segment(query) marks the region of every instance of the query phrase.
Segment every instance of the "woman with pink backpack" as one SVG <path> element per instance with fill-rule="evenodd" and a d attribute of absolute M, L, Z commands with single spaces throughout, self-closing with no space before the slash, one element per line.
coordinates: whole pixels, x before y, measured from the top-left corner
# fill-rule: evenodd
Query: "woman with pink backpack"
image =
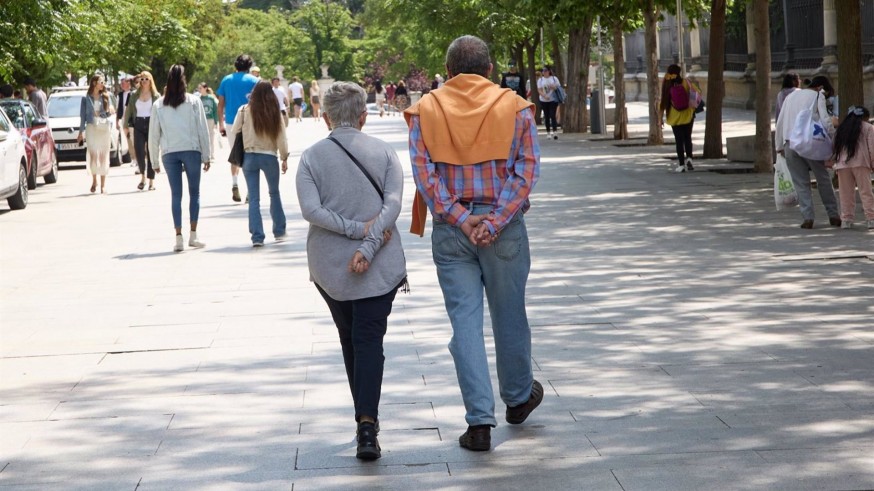
<path fill-rule="evenodd" d="M 677 167 L 668 166 L 678 173 L 695 170 L 692 163 L 692 133 L 696 109 L 700 102 L 700 93 L 691 82 L 682 78 L 680 65 L 672 64 L 668 68 L 662 84 L 660 107 L 660 114 L 664 114 L 662 122 L 671 126 L 675 138 L 678 161 Z"/>

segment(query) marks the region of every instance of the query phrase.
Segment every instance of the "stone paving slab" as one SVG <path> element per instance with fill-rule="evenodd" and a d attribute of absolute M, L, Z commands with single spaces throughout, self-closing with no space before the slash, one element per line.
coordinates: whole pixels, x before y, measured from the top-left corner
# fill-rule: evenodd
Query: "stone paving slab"
<path fill-rule="evenodd" d="M 750 167 L 700 159 L 693 174 L 667 173 L 673 147 L 623 147 L 591 135 L 562 135 L 558 141 L 542 141 L 543 169 L 527 220 L 533 257 L 528 293 L 535 375 L 546 387 L 545 401 L 523 426 L 507 426 L 495 383 L 498 419 L 491 453 L 472 453 L 458 447 L 457 437 L 465 430 L 464 411 L 448 346 L 451 334 L 430 253 L 430 240 L 401 232 L 413 294 L 397 296 L 385 341 L 386 368 L 381 409 L 383 459 L 369 464 L 355 460 L 351 401 L 336 332 L 324 303 L 308 279 L 305 251 L 306 226 L 297 207 L 293 179 L 300 151 L 327 134 L 323 124 L 309 121 L 289 126 L 293 159 L 280 184 L 290 238 L 254 251 L 248 242 L 245 207 L 231 202 L 227 169 L 221 160 L 203 178 L 200 234 L 208 247 L 173 254 L 167 182 L 159 176 L 157 192 L 137 192 L 132 167 L 112 168 L 108 196 L 90 196 L 83 168 L 63 169 L 58 185 L 39 185 L 26 211 L 0 213 L 0 489 L 78 490 L 527 489 L 874 489 L 874 384 L 874 333 L 871 329 L 874 265 L 871 233 L 823 226 L 821 205 L 815 230 L 799 230 L 798 211 L 774 211 L 771 175 L 709 173 Z M 403 123 L 397 118 L 372 118 L 364 129 L 387 140 L 408 161 Z M 727 110 L 724 136 L 748 133 L 752 112 Z M 645 133 L 646 105 L 631 103 L 629 115 L 634 134 Z M 487 350 L 494 372 L 494 352 L 488 314 L 483 312 Z M 405 169 L 405 211 L 412 200 L 412 178 Z M 703 120 L 693 134 L 697 146 L 703 141 Z M 402 232 L 410 226 L 406 210 L 397 223 Z"/>

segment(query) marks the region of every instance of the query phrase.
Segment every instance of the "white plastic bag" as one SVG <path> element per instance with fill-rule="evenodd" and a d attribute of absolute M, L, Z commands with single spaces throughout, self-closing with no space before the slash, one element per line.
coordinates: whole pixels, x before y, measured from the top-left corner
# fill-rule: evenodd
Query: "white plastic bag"
<path fill-rule="evenodd" d="M 817 107 L 819 95 L 818 94 L 812 107 L 798 112 L 789 140 L 789 147 L 802 157 L 813 160 L 826 160 L 832 155 L 833 151 L 831 139 L 827 131 L 820 121 Z"/>
<path fill-rule="evenodd" d="M 798 205 L 797 195 L 792 182 L 784 156 L 778 153 L 774 170 L 774 197 L 777 210 L 781 211 Z"/>

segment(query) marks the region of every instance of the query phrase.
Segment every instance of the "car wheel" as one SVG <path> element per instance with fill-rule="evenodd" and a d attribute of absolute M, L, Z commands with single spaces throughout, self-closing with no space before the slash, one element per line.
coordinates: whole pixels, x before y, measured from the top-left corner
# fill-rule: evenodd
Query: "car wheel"
<path fill-rule="evenodd" d="M 27 188 L 30 190 L 36 189 L 37 185 L 37 176 L 36 176 L 38 164 L 37 154 L 35 150 L 31 156 L 31 168 L 30 172 L 27 177 Z"/>
<path fill-rule="evenodd" d="M 58 162 L 57 155 L 53 153 L 51 171 L 43 177 L 46 184 L 52 184 L 57 182 L 59 171 L 59 166 Z"/>
<path fill-rule="evenodd" d="M 28 200 L 27 175 L 26 168 L 26 163 L 23 161 L 19 168 L 19 181 L 17 193 L 7 199 L 9 207 L 14 210 L 18 210 L 23 209 L 27 206 Z"/>

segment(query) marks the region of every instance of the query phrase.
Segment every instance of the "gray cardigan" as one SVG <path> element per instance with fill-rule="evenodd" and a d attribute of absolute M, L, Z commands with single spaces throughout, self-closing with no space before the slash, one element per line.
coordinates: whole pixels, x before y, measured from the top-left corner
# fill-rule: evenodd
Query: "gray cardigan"
<path fill-rule="evenodd" d="M 384 203 L 364 175 L 336 144 L 328 140 L 322 140 L 305 150 L 301 157 L 296 178 L 297 193 L 303 217 L 310 223 L 307 241 L 307 255 L 311 281 L 315 282 L 335 300 L 344 301 L 384 295 L 397 287 L 406 276 L 405 259 L 400 236 L 395 223 L 400 213 L 403 187 L 403 171 L 398 156 L 388 144 L 353 128 L 338 128 L 331 133 L 351 153 L 356 156 L 384 192 Z M 355 251 L 360 251 L 371 265 L 365 274 L 350 273 L 347 266 Z M 392 230 L 392 239 L 384 244 L 382 232 L 385 228 Z M 368 236 L 364 237 L 364 224 L 375 217 L 378 217 L 369 230 Z"/>

